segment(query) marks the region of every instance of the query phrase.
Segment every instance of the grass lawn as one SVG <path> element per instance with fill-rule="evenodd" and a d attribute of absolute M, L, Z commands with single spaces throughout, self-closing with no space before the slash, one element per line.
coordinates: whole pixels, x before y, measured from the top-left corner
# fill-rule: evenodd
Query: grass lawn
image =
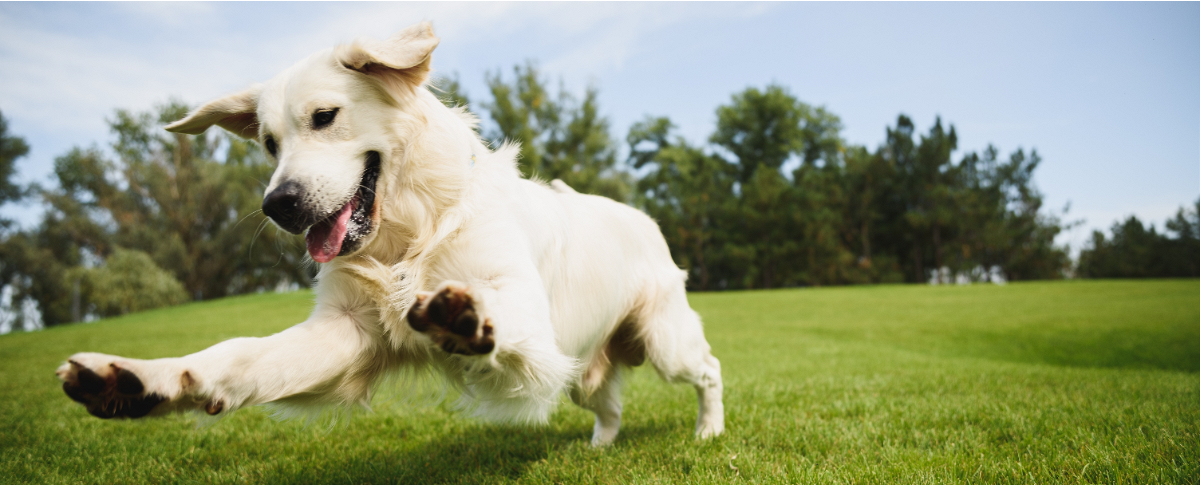
<path fill-rule="evenodd" d="M 190 415 L 143 421 L 107 421 L 93 418 L 64 395 L 52 371 L 74 351 L 95 351 L 145 358 L 186 354 L 234 336 L 271 334 L 303 319 L 311 309 L 311 294 L 256 295 L 163 309 L 100 322 L 0 337 L 0 483 L 1197 483 L 1200 477 L 1200 280 L 1176 281 L 1077 281 L 955 287 L 889 286 L 691 294 L 691 302 L 705 319 L 706 332 L 724 369 L 727 433 L 707 443 L 691 439 L 697 404 L 691 387 L 663 385 L 651 369 L 638 368 L 626 388 L 624 425 L 615 445 L 598 451 L 589 447 L 592 415 L 564 402 L 547 426 L 516 428 L 479 423 L 449 409 L 451 401 L 403 400 L 384 390 L 371 411 L 340 418 L 336 423 L 275 420 L 262 408 L 245 409 L 209 425 Z"/>

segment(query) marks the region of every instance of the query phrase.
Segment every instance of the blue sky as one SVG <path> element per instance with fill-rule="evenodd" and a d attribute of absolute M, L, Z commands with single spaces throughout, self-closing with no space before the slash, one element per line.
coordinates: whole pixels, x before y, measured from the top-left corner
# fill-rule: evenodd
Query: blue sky
<path fill-rule="evenodd" d="M 33 150 L 19 165 L 20 181 L 47 181 L 54 158 L 75 146 L 109 143 L 105 121 L 116 107 L 144 110 L 173 96 L 195 104 L 268 78 L 313 51 L 361 36 L 382 37 L 420 20 L 432 20 L 442 42 L 435 54 L 434 69 L 459 75 L 473 101 L 485 98 L 484 72 L 506 71 L 529 58 L 576 94 L 590 83 L 600 89 L 600 106 L 612 123 L 614 138 L 622 141 L 630 124 L 648 115 L 668 115 L 692 142 L 702 142 L 715 126 L 715 108 L 746 87 L 780 83 L 808 104 L 823 105 L 842 118 L 846 141 L 875 148 L 899 113 L 909 114 L 924 132 L 938 115 L 958 129 L 961 154 L 993 144 L 1006 154 L 1019 147 L 1038 149 L 1044 160 L 1034 179 L 1055 211 L 1071 202 L 1068 218 L 1087 222 L 1059 240 L 1078 248 L 1093 228 L 1105 228 L 1131 213 L 1158 224 L 1200 195 L 1200 3 L 467 3 L 4 3 L 0 3 L 0 109 L 10 121 L 10 131 L 27 139 Z M 0 212 L 29 225 L 38 219 L 38 207 L 8 206 Z"/>

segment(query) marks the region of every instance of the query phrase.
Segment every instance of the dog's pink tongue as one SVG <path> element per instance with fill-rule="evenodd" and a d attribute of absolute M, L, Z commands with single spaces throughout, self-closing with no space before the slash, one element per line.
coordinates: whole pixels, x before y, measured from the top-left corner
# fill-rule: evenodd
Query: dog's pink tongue
<path fill-rule="evenodd" d="M 353 213 L 353 198 L 332 218 L 328 218 L 312 226 L 306 234 L 306 241 L 308 250 L 312 258 L 319 263 L 327 263 L 339 254 L 347 228 L 347 223 Z"/>

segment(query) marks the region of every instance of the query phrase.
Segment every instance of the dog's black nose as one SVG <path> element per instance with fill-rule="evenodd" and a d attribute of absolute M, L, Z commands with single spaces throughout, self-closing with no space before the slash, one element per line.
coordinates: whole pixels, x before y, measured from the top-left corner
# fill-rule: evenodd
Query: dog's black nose
<path fill-rule="evenodd" d="M 309 224 L 307 213 L 301 205 L 304 197 L 304 191 L 301 185 L 291 180 L 282 184 L 268 194 L 264 199 L 262 209 L 264 214 L 272 219 L 283 229 L 293 234 L 300 234 Z"/>

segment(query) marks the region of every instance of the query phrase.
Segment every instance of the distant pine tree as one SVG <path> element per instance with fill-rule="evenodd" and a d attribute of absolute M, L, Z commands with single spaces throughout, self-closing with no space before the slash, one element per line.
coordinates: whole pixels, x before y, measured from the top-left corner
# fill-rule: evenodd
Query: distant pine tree
<path fill-rule="evenodd" d="M 1147 228 L 1136 216 L 1131 216 L 1123 222 L 1115 222 L 1111 228 L 1111 237 L 1099 231 L 1094 231 L 1086 247 L 1081 253 L 1078 266 L 1078 276 L 1085 278 L 1137 278 L 1200 277 L 1200 198 L 1192 208 L 1180 208 L 1175 217 L 1167 222 L 1166 227 L 1174 236 L 1158 232 L 1153 224 Z"/>

